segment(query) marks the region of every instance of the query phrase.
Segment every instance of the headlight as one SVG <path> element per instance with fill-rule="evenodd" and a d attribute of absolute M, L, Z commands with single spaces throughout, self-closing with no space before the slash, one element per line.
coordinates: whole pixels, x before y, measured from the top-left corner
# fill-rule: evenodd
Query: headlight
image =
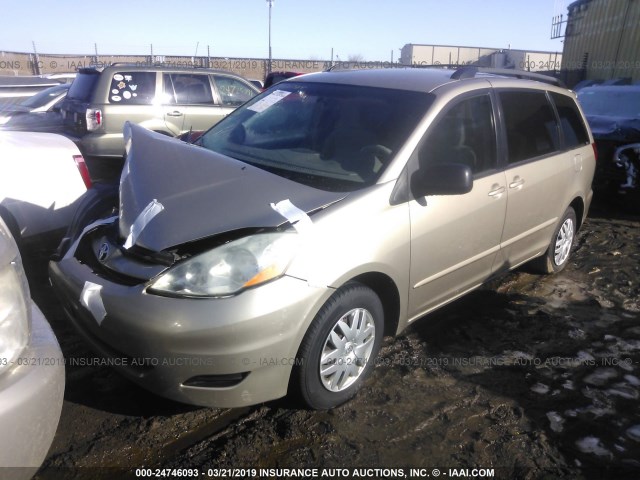
<path fill-rule="evenodd" d="M 3 261 L 0 267 L 0 374 L 11 367 L 11 363 L 21 354 L 28 342 L 30 326 L 29 322 L 30 308 L 28 286 L 20 258 L 16 249 L 14 259 L 8 263 Z M 7 232 L 4 228 L 4 224 L 0 221 L 0 240 L 4 245 L 0 244 L 0 248 L 9 244 L 5 242 L 9 237 Z"/>
<path fill-rule="evenodd" d="M 11 117 L 9 116 L 0 116 L 0 126 L 5 125 L 9 121 Z"/>
<path fill-rule="evenodd" d="M 229 243 L 193 257 L 171 268 L 154 280 L 148 289 L 148 293 L 165 294 L 192 297 L 206 297 L 231 295 L 249 287 L 256 286 L 283 275 L 295 253 L 299 235 L 295 233 L 267 233 L 249 236 Z"/>

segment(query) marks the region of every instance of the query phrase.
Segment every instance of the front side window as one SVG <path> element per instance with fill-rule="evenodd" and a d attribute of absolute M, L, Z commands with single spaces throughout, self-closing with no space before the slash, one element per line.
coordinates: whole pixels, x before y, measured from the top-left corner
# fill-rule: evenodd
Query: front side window
<path fill-rule="evenodd" d="M 213 77 L 216 86 L 221 100 L 222 105 L 235 107 L 241 105 L 256 95 L 257 92 L 241 81 L 231 77 L 217 75 Z"/>
<path fill-rule="evenodd" d="M 208 75 L 202 74 L 187 74 L 178 73 L 174 74 L 163 74 L 164 92 L 164 96 L 163 103 L 185 105 L 199 105 L 203 104 L 208 105 L 214 104 Z"/>
<path fill-rule="evenodd" d="M 504 115 L 508 149 L 508 160 L 510 164 L 515 163 L 551 153 L 559 150 L 560 146 L 559 135 L 559 128 L 552 108 L 544 91 L 501 91 L 499 95 Z"/>
<path fill-rule="evenodd" d="M 478 96 L 463 100 L 452 107 L 430 127 L 426 138 L 419 152 L 420 164 L 425 165 L 437 163 L 459 163 L 469 166 L 475 175 L 495 168 L 497 160 L 496 153 L 496 137 L 491 99 L 488 93 Z"/>
<path fill-rule="evenodd" d="M 138 105 L 151 104 L 155 94 L 155 82 L 156 76 L 154 72 L 139 72 L 118 72 L 113 74 L 110 86 L 110 90 L 108 98 L 110 104 L 131 104 Z"/>
<path fill-rule="evenodd" d="M 357 86 L 303 82 L 287 83 L 256 97 L 240 107 L 202 136 L 198 143 L 204 147 L 250 164 L 300 183 L 327 190 L 350 191 L 375 183 L 426 112 L 432 100 L 431 95 L 420 92 Z"/>

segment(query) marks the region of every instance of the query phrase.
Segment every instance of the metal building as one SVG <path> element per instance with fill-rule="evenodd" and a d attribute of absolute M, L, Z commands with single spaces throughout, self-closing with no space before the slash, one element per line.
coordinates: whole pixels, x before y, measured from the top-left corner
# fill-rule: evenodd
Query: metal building
<path fill-rule="evenodd" d="M 562 68 L 566 83 L 572 85 L 581 80 L 608 80 L 616 78 L 625 78 L 629 81 L 640 81 L 640 0 L 578 0 L 569 5 L 565 32 Z"/>
<path fill-rule="evenodd" d="M 560 70 L 562 61 L 562 54 L 558 52 L 552 52 L 464 46 L 407 44 L 401 49 L 400 64 L 405 65 L 419 66 L 442 65 L 474 65 L 497 68 L 507 68 L 538 72 L 544 72 Z"/>

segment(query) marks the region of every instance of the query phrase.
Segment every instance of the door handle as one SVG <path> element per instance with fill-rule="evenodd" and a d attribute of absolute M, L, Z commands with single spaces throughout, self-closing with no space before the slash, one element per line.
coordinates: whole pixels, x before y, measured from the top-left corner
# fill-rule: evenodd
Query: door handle
<path fill-rule="evenodd" d="M 490 196 L 496 198 L 498 198 L 505 192 L 506 188 L 497 184 L 492 185 L 492 190 L 487 194 Z"/>
<path fill-rule="evenodd" d="M 183 113 L 179 111 L 175 111 L 171 112 L 167 112 L 166 114 L 167 116 L 178 117 L 183 115 Z"/>
<path fill-rule="evenodd" d="M 525 183 L 524 179 L 522 179 L 518 176 L 517 175 L 509 185 L 509 188 L 516 188 L 520 187 Z"/>

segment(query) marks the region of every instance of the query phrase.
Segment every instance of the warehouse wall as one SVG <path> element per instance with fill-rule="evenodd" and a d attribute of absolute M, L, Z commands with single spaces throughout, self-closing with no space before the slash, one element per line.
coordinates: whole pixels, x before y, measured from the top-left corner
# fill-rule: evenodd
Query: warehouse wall
<path fill-rule="evenodd" d="M 94 66 L 102 66 L 118 62 L 124 63 L 159 64 L 174 67 L 205 67 L 230 71 L 251 79 L 265 79 L 268 64 L 268 59 L 244 58 L 196 57 L 164 56 L 160 55 L 148 56 L 141 55 L 135 56 L 101 55 L 97 56 L 87 55 L 62 55 L 25 53 L 0 51 L 0 75 L 33 75 L 74 72 L 79 68 Z M 324 70 L 332 64 L 328 61 L 316 60 L 302 60 L 272 59 L 272 71 L 293 71 L 305 73 Z M 354 68 L 354 66 L 344 62 L 338 66 L 348 68 Z"/>
<path fill-rule="evenodd" d="M 577 75 L 585 79 L 605 80 L 614 78 L 629 77 L 634 81 L 640 80 L 640 0 L 579 0 L 569 5 L 568 19 L 564 41 L 563 60 L 563 73 Z"/>
<path fill-rule="evenodd" d="M 487 67 L 500 68 L 511 68 L 535 72 L 540 71 L 547 71 L 560 70 L 562 62 L 562 54 L 558 52 L 544 52 L 523 50 L 460 46 L 432 45 L 406 44 L 401 50 L 400 63 L 404 65 L 420 66 L 441 65 L 466 65 L 470 64 Z"/>

